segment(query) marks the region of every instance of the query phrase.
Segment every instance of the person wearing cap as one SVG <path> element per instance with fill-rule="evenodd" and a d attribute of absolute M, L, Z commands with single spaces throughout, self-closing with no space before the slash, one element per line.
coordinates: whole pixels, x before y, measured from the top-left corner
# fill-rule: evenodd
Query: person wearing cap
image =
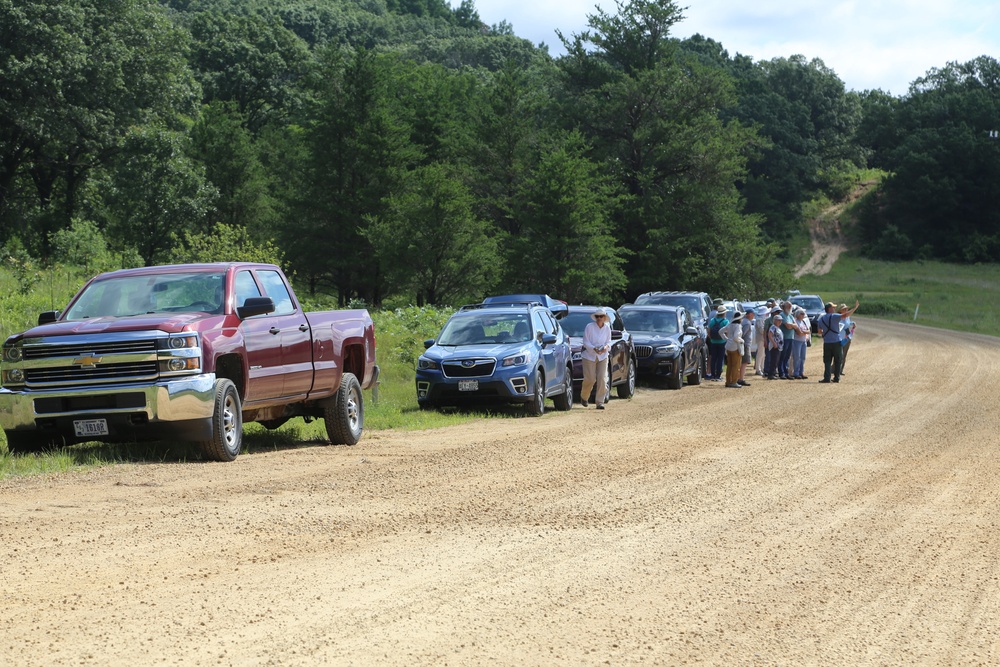
<path fill-rule="evenodd" d="M 792 343 L 793 351 L 789 376 L 793 379 L 808 379 L 804 374 L 804 364 L 806 356 L 807 343 L 811 334 L 811 324 L 804 309 L 797 307 L 794 311 L 794 337 Z"/>
<path fill-rule="evenodd" d="M 842 329 L 841 334 L 842 356 L 840 368 L 840 375 L 844 375 L 844 368 L 849 349 L 854 335 L 855 325 L 851 317 L 854 310 L 848 311 L 847 304 L 841 303 L 838 307 L 838 311 L 841 316 Z"/>
<path fill-rule="evenodd" d="M 765 378 L 770 380 L 777 379 L 777 365 L 784 342 L 784 338 L 781 329 L 783 318 L 779 312 L 772 315 L 771 319 L 772 323 L 767 331 L 766 338 L 766 343 Z"/>
<path fill-rule="evenodd" d="M 707 323 L 709 343 L 710 380 L 717 381 L 721 380 L 726 351 L 725 347 L 726 341 L 721 334 L 721 330 L 730 323 L 726 315 L 727 311 L 723 304 L 716 307 L 716 314 Z"/>
<path fill-rule="evenodd" d="M 588 407 L 588 398 L 596 383 L 595 403 L 598 410 L 604 410 L 604 400 L 607 394 L 606 380 L 607 376 L 607 368 L 611 346 L 611 328 L 608 315 L 604 308 L 597 308 L 591 315 L 593 322 L 587 324 L 584 331 L 581 354 L 583 370 L 583 379 L 581 388 L 580 401 L 583 407 Z"/>
<path fill-rule="evenodd" d="M 825 306 L 825 313 L 817 319 L 817 331 L 823 338 L 823 348 L 824 376 L 820 383 L 838 383 L 840 379 L 840 374 L 843 355 L 843 348 L 841 344 L 842 315 L 836 311 L 837 307 L 833 302 L 828 302 Z M 855 308 L 846 311 L 848 318 L 857 308 L 859 304 L 856 300 Z"/>
<path fill-rule="evenodd" d="M 744 344 L 742 320 L 743 314 L 736 310 L 731 322 L 722 329 L 720 333 L 725 340 L 724 348 L 726 355 L 726 388 L 742 388 L 743 385 L 739 383 L 740 371 L 743 356 Z"/>

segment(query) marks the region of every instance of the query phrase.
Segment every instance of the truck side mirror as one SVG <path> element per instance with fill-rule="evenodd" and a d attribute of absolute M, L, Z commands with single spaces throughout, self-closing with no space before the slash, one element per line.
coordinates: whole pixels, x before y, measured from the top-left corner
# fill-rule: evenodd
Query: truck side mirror
<path fill-rule="evenodd" d="M 39 314 L 37 323 L 40 325 L 56 322 L 61 314 L 60 311 L 56 311 L 46 311 Z"/>
<path fill-rule="evenodd" d="M 236 309 L 237 314 L 242 320 L 258 315 L 274 312 L 275 306 L 273 299 L 269 297 L 248 297 L 243 304 Z"/>

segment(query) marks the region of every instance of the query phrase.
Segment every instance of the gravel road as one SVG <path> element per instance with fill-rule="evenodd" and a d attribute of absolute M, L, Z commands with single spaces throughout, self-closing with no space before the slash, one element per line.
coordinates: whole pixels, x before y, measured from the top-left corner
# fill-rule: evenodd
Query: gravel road
<path fill-rule="evenodd" d="M 737 391 L 712 382 L 678 391 L 641 387 L 632 401 L 613 400 L 603 413 L 590 408 L 532 418 L 498 419 L 425 432 L 371 432 L 354 448 L 304 443 L 301 448 L 241 456 L 235 463 L 159 463 L 120 465 L 79 473 L 5 481 L 0 486 L 0 665 L 400 665 L 771 665 L 1000 664 L 1000 408 L 1000 340 L 861 318 L 842 384 L 820 385 L 821 346 L 811 347 L 806 381 L 761 381 Z"/>

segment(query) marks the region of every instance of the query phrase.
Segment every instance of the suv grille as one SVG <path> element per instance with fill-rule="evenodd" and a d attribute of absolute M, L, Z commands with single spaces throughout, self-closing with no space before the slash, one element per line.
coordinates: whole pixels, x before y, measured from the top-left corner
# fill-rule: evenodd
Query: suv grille
<path fill-rule="evenodd" d="M 470 359 L 472 360 L 452 361 L 447 361 L 442 364 L 442 371 L 445 376 L 453 378 L 488 377 L 492 375 L 495 369 L 496 359 Z"/>
<path fill-rule="evenodd" d="M 653 352 L 653 347 L 646 345 L 637 345 L 634 347 L 637 358 L 644 358 L 652 356 Z"/>

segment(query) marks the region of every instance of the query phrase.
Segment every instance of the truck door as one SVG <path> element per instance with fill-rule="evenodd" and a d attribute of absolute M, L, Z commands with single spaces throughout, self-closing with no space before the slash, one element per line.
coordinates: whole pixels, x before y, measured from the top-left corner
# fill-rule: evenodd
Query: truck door
<path fill-rule="evenodd" d="M 276 399 L 282 395 L 283 376 L 280 349 L 270 331 L 272 325 L 268 315 L 260 315 L 244 320 L 240 325 L 246 348 L 248 371 L 248 384 L 243 404 Z M 245 300 L 250 297 L 264 296 L 249 270 L 237 272 L 235 279 L 235 307 L 242 306 Z"/>
<path fill-rule="evenodd" d="M 310 327 L 303 311 L 294 301 L 282 275 L 278 271 L 257 269 L 256 273 L 265 291 L 265 296 L 271 297 L 276 307 L 274 313 L 269 317 L 272 327 L 269 331 L 277 336 L 280 342 L 280 352 L 283 377 L 282 397 L 290 397 L 304 395 L 311 390 L 313 382 L 312 338 Z"/>

